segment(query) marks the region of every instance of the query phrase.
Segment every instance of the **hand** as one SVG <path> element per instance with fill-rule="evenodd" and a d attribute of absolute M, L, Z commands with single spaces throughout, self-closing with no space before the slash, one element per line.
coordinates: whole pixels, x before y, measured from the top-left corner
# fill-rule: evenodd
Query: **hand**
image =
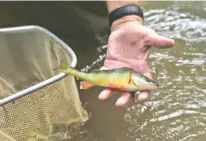
<path fill-rule="evenodd" d="M 108 47 L 106 57 L 104 62 L 104 66 L 100 69 L 111 69 L 115 68 L 128 67 L 133 69 L 137 71 L 138 72 L 142 73 L 148 77 L 152 78 L 152 75 L 149 69 L 148 60 L 149 52 L 149 48 L 152 46 L 162 49 L 171 47 L 175 44 L 173 40 L 163 37 L 157 34 L 151 29 L 144 26 L 143 26 L 141 22 L 137 20 L 132 20 L 128 21 L 122 20 L 120 21 L 114 22 L 111 28 L 112 31 L 109 37 L 108 42 Z M 128 103 L 131 97 L 131 93 L 127 92 L 125 92 L 117 99 L 116 104 L 117 107 L 121 107 Z M 105 100 L 109 98 L 112 94 L 112 90 L 110 89 L 104 89 L 99 95 L 99 100 Z M 141 92 L 138 96 L 136 101 L 140 101 L 147 100 L 150 96 L 149 92 Z"/>

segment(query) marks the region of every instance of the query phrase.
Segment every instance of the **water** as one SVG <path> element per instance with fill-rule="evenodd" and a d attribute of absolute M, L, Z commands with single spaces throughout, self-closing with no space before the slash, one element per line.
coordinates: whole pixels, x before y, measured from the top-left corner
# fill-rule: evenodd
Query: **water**
<path fill-rule="evenodd" d="M 159 2 L 146 2 L 143 2 L 145 13 L 145 24 L 153 29 L 161 35 L 175 39 L 176 44 L 173 48 L 165 50 L 152 49 L 152 53 L 150 57 L 151 68 L 154 78 L 161 86 L 160 91 L 152 96 L 150 100 L 144 103 L 139 103 L 135 104 L 131 103 L 124 108 L 120 109 L 114 106 L 115 102 L 119 95 L 115 93 L 109 100 L 102 102 L 98 100 L 98 95 L 102 88 L 95 88 L 85 91 L 79 91 L 82 103 L 88 112 L 90 116 L 89 120 L 81 127 L 81 131 L 77 132 L 73 140 L 77 141 L 155 141 L 159 140 L 166 141 L 204 141 L 206 136 L 206 50 L 205 46 L 206 42 L 206 2 L 193 2 L 189 1 L 181 2 L 173 2 L 169 1 Z M 87 18 L 88 13 L 83 10 L 79 13 L 74 13 L 78 8 L 74 7 L 68 2 L 64 2 L 42 3 L 38 2 L 26 3 L 1 3 L 1 27 L 6 26 L 13 26 L 31 24 L 35 24 L 40 25 L 50 30 L 70 45 L 77 55 L 78 63 L 77 68 L 87 71 L 95 69 L 101 66 L 106 52 L 106 46 L 103 46 L 104 41 L 102 37 L 106 31 L 107 18 L 103 16 L 105 13 L 105 5 L 98 4 L 93 7 L 92 2 L 86 6 L 99 13 L 102 17 L 92 14 Z M 84 3 L 76 2 L 81 7 L 85 7 Z"/>
<path fill-rule="evenodd" d="M 150 100 L 144 103 L 138 104 L 131 104 L 123 109 L 119 109 L 115 108 L 114 104 L 119 94 L 116 94 L 109 100 L 105 102 L 98 101 L 97 96 L 101 89 L 96 88 L 86 91 L 80 91 L 80 96 L 85 107 L 88 111 L 90 115 L 89 121 L 83 126 L 81 135 L 77 135 L 75 140 L 87 139 L 97 141 L 143 141 L 154 141 L 158 140 L 169 141 L 192 141 L 194 140 L 203 141 L 206 134 L 206 50 L 205 46 L 206 42 L 206 8 L 205 10 L 206 2 L 162 2 L 153 7 L 154 3 L 146 2 L 144 5 L 147 12 L 145 13 L 146 25 L 150 27 L 160 34 L 171 38 L 175 39 L 176 44 L 172 49 L 163 50 L 153 49 L 150 57 L 151 68 L 154 79 L 160 83 L 161 87 L 159 92 L 152 96 Z M 99 54 L 99 58 L 94 60 L 87 64 L 81 65 L 84 71 L 91 70 L 101 66 L 107 48 L 105 47 L 99 47 L 92 50 L 95 54 Z M 87 56 L 78 52 L 76 52 L 81 54 L 83 58 Z"/>

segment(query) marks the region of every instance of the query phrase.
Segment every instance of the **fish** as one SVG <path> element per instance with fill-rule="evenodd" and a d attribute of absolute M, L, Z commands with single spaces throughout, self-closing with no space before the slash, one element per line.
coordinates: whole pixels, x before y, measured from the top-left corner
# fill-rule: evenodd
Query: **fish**
<path fill-rule="evenodd" d="M 95 86 L 103 87 L 112 89 L 112 90 L 128 92 L 147 91 L 157 91 L 159 84 L 154 81 L 141 73 L 138 72 L 133 69 L 125 67 L 115 69 L 103 70 L 94 70 L 90 72 L 83 72 L 76 69 L 75 68 L 65 64 L 61 64 L 59 71 L 68 75 L 72 75 L 80 80 L 80 89 L 86 90 L 91 88 Z"/>

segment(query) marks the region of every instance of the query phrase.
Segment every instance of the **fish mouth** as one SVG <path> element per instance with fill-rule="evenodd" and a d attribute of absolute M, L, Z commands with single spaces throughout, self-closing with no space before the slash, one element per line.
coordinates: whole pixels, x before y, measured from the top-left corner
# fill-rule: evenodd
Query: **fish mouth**
<path fill-rule="evenodd" d="M 159 84 L 155 82 L 153 82 L 152 85 L 153 89 L 152 87 L 151 92 L 158 92 L 159 90 L 158 91 L 159 85 Z"/>
<path fill-rule="evenodd" d="M 150 84 L 155 87 L 158 88 L 159 88 L 159 84 L 155 82 L 151 82 Z"/>

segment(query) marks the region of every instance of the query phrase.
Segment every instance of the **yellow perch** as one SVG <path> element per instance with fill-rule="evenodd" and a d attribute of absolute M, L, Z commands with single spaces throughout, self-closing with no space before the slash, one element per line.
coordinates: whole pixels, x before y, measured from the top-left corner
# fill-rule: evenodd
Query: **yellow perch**
<path fill-rule="evenodd" d="M 77 70 L 77 69 L 67 66 L 66 67 L 62 67 L 60 70 L 65 73 L 73 76 L 80 79 L 81 80 L 85 80 L 80 82 L 80 89 L 88 89 L 94 86 L 97 86 L 106 87 L 114 90 L 131 92 L 142 91 L 150 91 L 157 90 L 157 89 L 159 86 L 156 82 L 140 73 L 137 72 L 132 69 L 128 68 L 123 68 L 107 70 L 103 70 L 93 71 L 89 73 L 82 72 Z"/>

